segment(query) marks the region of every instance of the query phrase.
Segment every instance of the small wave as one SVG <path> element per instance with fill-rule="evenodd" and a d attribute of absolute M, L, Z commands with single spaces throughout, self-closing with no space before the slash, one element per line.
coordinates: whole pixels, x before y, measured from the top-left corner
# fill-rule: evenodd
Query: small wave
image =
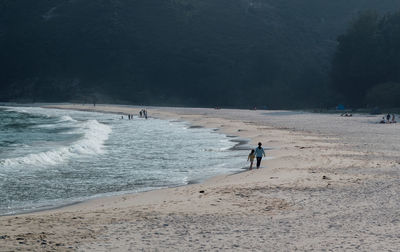
<path fill-rule="evenodd" d="M 51 128 L 55 128 L 58 126 L 54 124 L 42 124 L 40 125 L 36 125 L 33 127 L 38 128 L 42 128 L 46 129 Z"/>
<path fill-rule="evenodd" d="M 39 107 L 16 107 L 4 106 L 3 108 L 7 111 L 18 112 L 16 113 L 26 114 L 48 118 L 54 117 L 57 116 L 52 113 L 48 113 L 51 112 L 47 110 Z"/>
<path fill-rule="evenodd" d="M 220 148 L 209 148 L 203 149 L 203 151 L 208 152 L 225 152 L 231 149 L 233 147 L 224 147 Z"/>
<path fill-rule="evenodd" d="M 102 124 L 95 120 L 88 120 L 90 121 L 81 122 L 79 126 L 80 130 L 83 130 L 83 137 L 69 146 L 56 148 L 55 150 L 32 154 L 21 157 L 0 160 L 0 165 L 3 166 L 30 165 L 55 165 L 64 162 L 73 157 L 77 157 L 83 155 L 95 155 L 104 153 L 103 146 L 104 148 L 104 143 L 108 138 L 112 130 L 110 126 Z"/>
<path fill-rule="evenodd" d="M 60 120 L 59 118 L 59 122 L 77 122 L 77 120 L 76 120 L 71 117 L 67 115 L 63 116 L 61 116 Z"/>

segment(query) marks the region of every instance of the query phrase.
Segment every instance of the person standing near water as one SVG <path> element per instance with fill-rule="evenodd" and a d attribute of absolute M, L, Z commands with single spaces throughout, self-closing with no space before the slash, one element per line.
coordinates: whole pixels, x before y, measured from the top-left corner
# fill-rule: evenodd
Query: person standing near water
<path fill-rule="evenodd" d="M 263 155 L 265 158 L 265 153 L 263 148 L 261 147 L 262 145 L 261 141 L 260 143 L 259 141 L 258 146 L 255 150 L 255 153 L 257 161 L 257 169 L 259 169 Z"/>
<path fill-rule="evenodd" d="M 248 156 L 248 160 L 246 161 L 250 161 L 250 165 L 249 170 L 252 170 L 253 164 L 255 157 L 255 151 L 253 148 Z"/>

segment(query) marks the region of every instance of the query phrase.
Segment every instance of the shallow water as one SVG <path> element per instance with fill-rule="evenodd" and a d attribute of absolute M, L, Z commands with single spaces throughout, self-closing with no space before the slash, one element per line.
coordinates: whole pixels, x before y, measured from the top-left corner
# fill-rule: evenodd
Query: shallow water
<path fill-rule="evenodd" d="M 132 120 L 122 119 L 120 115 L 27 107 L 0 107 L 0 214 L 9 214 L 54 207 L 100 196 L 144 191 L 153 189 L 183 185 L 219 174 L 239 171 L 245 164 L 248 151 L 230 150 L 236 143 L 231 138 L 209 129 L 199 128 L 192 128 L 184 122 L 169 121 L 150 118 L 147 120 L 136 117 Z"/>

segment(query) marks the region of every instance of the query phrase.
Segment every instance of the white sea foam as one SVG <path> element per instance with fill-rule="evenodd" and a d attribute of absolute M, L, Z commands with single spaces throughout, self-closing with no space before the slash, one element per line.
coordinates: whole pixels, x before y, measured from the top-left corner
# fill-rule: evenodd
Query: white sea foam
<path fill-rule="evenodd" d="M 14 108 L 19 112 L 26 111 L 27 115 L 4 114 L 4 118 L 17 118 L 16 123 L 28 123 L 28 127 L 8 127 L 9 133 L 6 140 L 14 140 L 16 144 L 14 147 L 7 143 L 2 148 L 6 151 L 0 154 L 0 214 L 60 205 L 102 195 L 112 195 L 187 184 L 193 181 L 201 181 L 207 177 L 239 170 L 245 164 L 248 152 L 225 150 L 237 144 L 225 136 L 204 128 L 187 128 L 184 122 L 172 122 L 155 119 L 149 120 L 120 120 L 120 116 L 112 114 L 33 108 Z M 43 129 L 35 129 L 35 127 L 47 127 Z M 48 185 L 58 185 L 53 187 Z"/>
<path fill-rule="evenodd" d="M 54 124 L 43 124 L 41 125 L 36 125 L 31 127 L 40 128 L 55 128 L 58 126 Z"/>
<path fill-rule="evenodd" d="M 63 116 L 62 116 L 58 119 L 58 123 L 64 123 L 62 124 L 69 123 L 73 123 L 78 122 L 78 121 L 67 115 Z M 60 126 L 57 124 L 51 123 L 53 124 L 46 124 L 36 125 L 32 127 L 39 128 L 56 128 Z"/>
<path fill-rule="evenodd" d="M 203 151 L 210 152 L 225 152 L 231 149 L 232 148 L 230 145 L 229 147 L 213 148 L 209 148 L 203 149 Z"/>
<path fill-rule="evenodd" d="M 29 154 L 25 156 L 0 160 L 0 166 L 6 167 L 20 165 L 30 165 L 34 166 L 47 165 L 55 165 L 66 161 L 71 158 L 83 155 L 95 155 L 104 153 L 104 143 L 108 138 L 112 130 L 110 126 L 102 124 L 95 120 L 88 120 L 90 121 L 79 122 L 77 132 L 84 134 L 80 139 L 68 146 L 60 147 L 56 148 L 56 149 L 39 153 Z"/>
<path fill-rule="evenodd" d="M 59 122 L 77 122 L 76 120 L 71 117 L 67 115 L 63 115 L 65 116 L 61 116 L 61 119 L 60 117 Z"/>

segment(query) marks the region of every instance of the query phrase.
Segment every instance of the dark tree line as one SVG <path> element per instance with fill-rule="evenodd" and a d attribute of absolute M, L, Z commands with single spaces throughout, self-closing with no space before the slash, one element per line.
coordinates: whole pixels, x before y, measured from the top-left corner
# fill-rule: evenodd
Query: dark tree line
<path fill-rule="evenodd" d="M 400 12 L 388 14 L 380 16 L 375 12 L 365 12 L 353 21 L 346 33 L 338 38 L 339 44 L 333 60 L 332 73 L 333 87 L 342 97 L 341 99 L 352 106 L 363 107 L 367 106 L 400 107 Z"/>
<path fill-rule="evenodd" d="M 383 12 L 400 7 L 400 0 L 301 0 L 95 0 L 1 0 L 0 5 L 0 101 L 70 101 L 89 102 L 95 98 L 99 102 L 164 105 L 257 107 L 264 106 L 271 108 L 301 108 L 334 105 L 337 99 L 329 83 L 331 62 L 336 46 L 336 37 L 344 31 L 347 23 L 357 11 L 373 8 Z"/>

